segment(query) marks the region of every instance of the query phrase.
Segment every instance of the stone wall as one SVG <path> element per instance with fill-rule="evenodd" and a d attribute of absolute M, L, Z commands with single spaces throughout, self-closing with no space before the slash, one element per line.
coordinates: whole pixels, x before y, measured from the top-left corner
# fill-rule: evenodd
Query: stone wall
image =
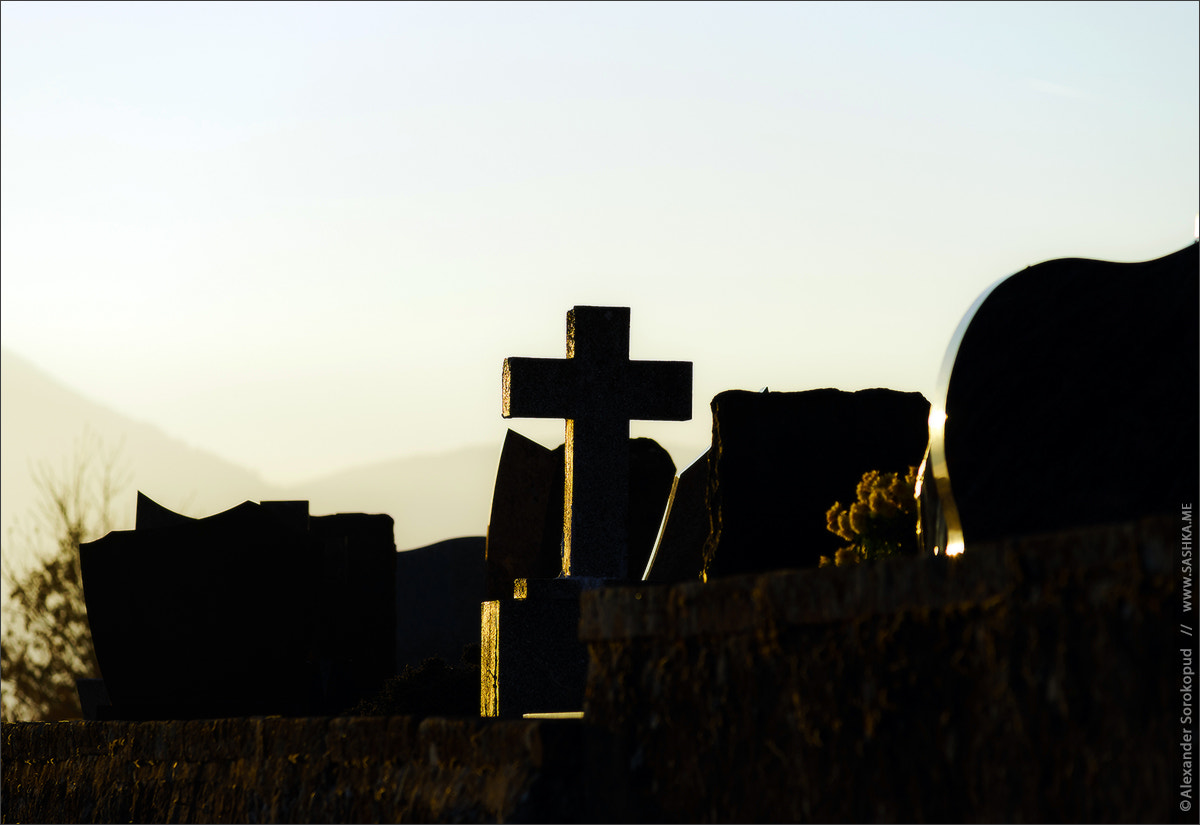
<path fill-rule="evenodd" d="M 558 722 L 379 718 L 260 718 L 174 722 L 77 722 L 4 724 L 3 729 L 3 821 L 8 822 L 402 822 L 567 821 L 578 808 L 582 753 L 580 727 Z"/>
<path fill-rule="evenodd" d="M 12 724 L 3 726 L 3 821 L 292 821 L 1171 821 L 1178 814 L 1180 682 L 1178 524 L 1170 517 L 970 548 L 961 558 L 899 559 L 862 567 L 780 572 L 669 587 L 615 588 L 584 594 L 580 630 L 591 656 L 583 722 L 386 718 L 291 719 L 261 718 L 193 722 Z"/>
<path fill-rule="evenodd" d="M 580 632 L 589 643 L 591 659 L 585 710 L 589 724 L 612 735 L 611 760 L 600 767 L 613 787 L 606 819 L 628 821 L 1165 821 L 1177 817 L 1179 672 L 1178 524 L 1164 519 L 972 548 L 962 557 L 895 560 L 870 566 L 775 573 L 651 590 L 607 590 L 585 595 Z"/>

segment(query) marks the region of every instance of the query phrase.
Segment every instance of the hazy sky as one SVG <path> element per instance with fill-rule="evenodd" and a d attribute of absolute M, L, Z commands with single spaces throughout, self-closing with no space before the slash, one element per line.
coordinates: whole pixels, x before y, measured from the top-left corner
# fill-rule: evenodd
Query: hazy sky
<path fill-rule="evenodd" d="M 631 306 L 633 358 L 694 361 L 694 421 L 634 426 L 634 432 L 702 447 L 710 435 L 709 399 L 722 389 L 894 388 L 932 393 L 945 348 L 964 310 L 991 281 L 1044 259 L 1071 256 L 1143 261 L 1190 244 L 1199 197 L 1198 3 L 734 4 L 4 3 L 2 9 L 2 343 L 94 399 L 283 483 L 371 461 L 500 440 L 507 425 L 549 444 L 562 439 L 562 423 L 500 419 L 501 360 L 508 355 L 563 357 L 565 311 L 577 303 Z"/>

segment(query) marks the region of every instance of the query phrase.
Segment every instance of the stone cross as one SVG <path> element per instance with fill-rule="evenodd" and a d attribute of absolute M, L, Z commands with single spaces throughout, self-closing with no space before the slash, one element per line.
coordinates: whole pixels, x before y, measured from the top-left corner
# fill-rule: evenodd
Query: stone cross
<path fill-rule="evenodd" d="M 502 417 L 566 418 L 565 478 L 563 528 L 563 574 L 569 576 L 620 579 L 628 578 L 629 420 L 689 420 L 691 416 L 692 362 L 629 360 L 630 308 L 577 306 L 567 313 L 566 360 L 517 357 L 504 359 Z"/>

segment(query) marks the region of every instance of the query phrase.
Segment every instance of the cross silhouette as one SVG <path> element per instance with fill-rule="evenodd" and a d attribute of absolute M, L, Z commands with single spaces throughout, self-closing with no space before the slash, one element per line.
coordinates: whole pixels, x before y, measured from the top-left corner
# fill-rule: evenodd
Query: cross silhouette
<path fill-rule="evenodd" d="M 563 528 L 563 575 L 570 576 L 628 579 L 629 420 L 687 420 L 691 418 L 692 362 L 629 360 L 630 308 L 577 306 L 567 313 L 566 360 L 518 357 L 504 360 L 502 417 L 566 418 L 565 478 Z"/>

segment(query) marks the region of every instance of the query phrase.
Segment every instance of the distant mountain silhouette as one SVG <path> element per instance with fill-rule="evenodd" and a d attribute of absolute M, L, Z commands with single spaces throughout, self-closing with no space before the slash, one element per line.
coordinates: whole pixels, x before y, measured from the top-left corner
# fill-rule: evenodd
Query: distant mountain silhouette
<path fill-rule="evenodd" d="M 472 535 L 485 535 L 501 445 L 468 447 L 443 453 L 407 457 L 355 468 L 286 489 L 283 497 L 309 500 L 311 513 L 365 512 L 390 514 L 394 519 L 397 548 L 402 550 L 413 549 L 446 539 Z"/>
<path fill-rule="evenodd" d="M 285 488 L 269 485 L 255 473 L 172 438 L 154 426 L 130 419 L 79 395 L 19 355 L 5 349 L 0 351 L 0 514 L 3 524 L 3 550 L 19 560 L 22 548 L 8 536 L 15 522 L 30 527 L 38 501 L 30 470 L 45 461 L 59 472 L 72 458 L 77 440 L 90 428 L 108 448 L 121 444 L 121 463 L 131 472 L 131 480 L 118 501 L 117 526 L 132 527 L 135 496 L 138 489 L 165 506 L 191 516 L 206 516 L 248 500 L 308 499 L 312 514 L 343 512 L 382 512 L 394 517 L 397 547 L 407 549 L 462 535 L 484 534 L 500 445 L 471 447 L 443 454 L 403 458 L 340 472 L 323 479 Z"/>
<path fill-rule="evenodd" d="M 106 448 L 121 445 L 121 462 L 132 475 L 117 504 L 116 527 L 132 528 L 136 493 L 139 489 L 160 504 L 186 515 L 200 517 L 222 511 L 244 501 L 306 499 L 313 515 L 343 512 L 385 513 L 394 517 L 396 546 L 401 550 L 419 548 L 448 538 L 485 534 L 501 444 L 473 446 L 443 453 L 397 458 L 346 470 L 301 484 L 281 487 L 268 484 L 254 472 L 183 443 L 151 425 L 130 419 L 78 394 L 24 358 L 8 350 L 0 349 L 0 515 L 3 526 L 3 551 L 19 562 L 23 548 L 8 535 L 15 522 L 30 527 L 38 501 L 30 471 L 43 461 L 59 473 L 73 457 L 76 443 L 87 429 L 97 434 Z M 680 470 L 703 451 L 694 445 L 666 445 Z"/>

